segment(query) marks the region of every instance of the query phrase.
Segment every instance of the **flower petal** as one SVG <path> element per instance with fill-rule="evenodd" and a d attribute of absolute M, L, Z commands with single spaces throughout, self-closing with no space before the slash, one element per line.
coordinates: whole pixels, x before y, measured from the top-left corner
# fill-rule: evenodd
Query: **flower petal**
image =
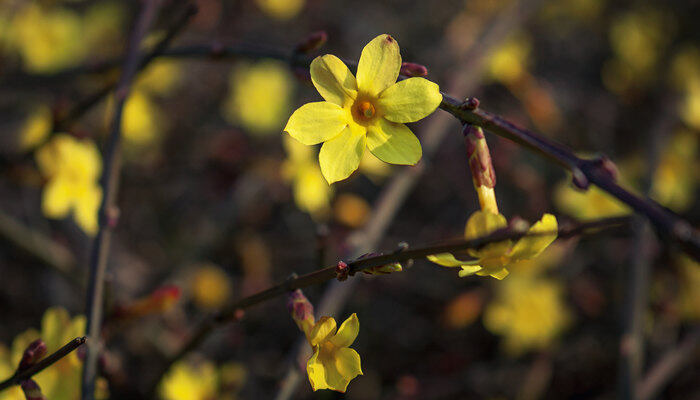
<path fill-rule="evenodd" d="M 331 139 L 337 136 L 347 125 L 347 112 L 341 107 L 335 104 L 328 102 L 314 102 L 305 104 L 296 110 L 290 117 L 284 129 L 287 132 L 294 138 L 305 145 L 314 145 Z"/>
<path fill-rule="evenodd" d="M 462 269 L 458 272 L 459 277 L 464 277 L 472 275 L 482 270 L 482 267 L 479 265 L 462 265 L 461 267 Z"/>
<path fill-rule="evenodd" d="M 319 160 L 322 173 L 329 184 L 345 179 L 351 175 L 358 167 L 366 146 L 366 135 L 361 129 L 348 127 L 334 138 L 325 142 L 321 148 L 319 155 Z"/>
<path fill-rule="evenodd" d="M 348 348 L 339 348 L 335 354 L 335 366 L 340 375 L 345 379 L 347 379 L 347 382 L 343 388 L 343 393 L 347 388 L 347 384 L 356 377 L 363 374 L 361 368 L 361 360 L 359 355 L 355 350 Z"/>
<path fill-rule="evenodd" d="M 495 214 L 491 212 L 479 210 L 475 212 L 469 217 L 465 230 L 465 239 L 470 240 L 488 235 L 499 229 L 506 227 L 507 223 L 506 218 L 500 214 Z"/>
<path fill-rule="evenodd" d="M 367 144 L 372 154 L 381 160 L 390 164 L 409 165 L 415 165 L 420 159 L 422 155 L 422 150 L 421 145 L 418 139 L 407 126 L 400 124 L 388 121 L 382 118 L 377 124 L 368 127 Z"/>
<path fill-rule="evenodd" d="M 320 344 L 336 333 L 336 321 L 331 317 L 325 316 L 320 318 L 311 331 L 309 335 L 309 341 L 312 346 L 316 346 Z"/>
<path fill-rule="evenodd" d="M 526 236 L 517 241 L 511 252 L 512 259 L 530 259 L 536 257 L 556 239 L 558 230 L 558 224 L 556 218 L 550 214 L 544 214 L 543 217 L 528 230 L 526 234 L 540 234 L 536 236 Z"/>
<path fill-rule="evenodd" d="M 48 181 L 44 189 L 42 195 L 42 211 L 45 216 L 49 218 L 61 218 L 67 215 L 73 202 L 73 198 L 72 187 L 63 179 L 57 177 Z"/>
<path fill-rule="evenodd" d="M 325 368 L 319 359 L 320 350 L 320 346 L 314 346 L 313 353 L 309 360 L 307 362 L 307 373 L 313 390 L 325 389 L 329 388 L 326 378 Z"/>
<path fill-rule="evenodd" d="M 312 62 L 310 66 L 310 72 L 312 81 L 317 90 L 326 101 L 342 106 L 354 100 L 357 96 L 357 83 L 355 78 L 352 73 L 348 68 L 340 59 L 333 55 L 328 54 L 323 56 L 316 57 Z"/>
<path fill-rule="evenodd" d="M 399 46 L 395 39 L 388 35 L 384 34 L 378 36 L 368 43 L 362 51 L 357 70 L 357 83 L 359 91 L 374 97 L 378 96 L 382 91 L 395 83 L 398 77 L 401 65 L 401 58 Z"/>
<path fill-rule="evenodd" d="M 464 265 L 466 262 L 461 261 L 455 258 L 453 254 L 447 253 L 441 253 L 434 255 L 430 255 L 426 257 L 428 260 L 439 265 L 447 267 L 456 267 Z"/>
<path fill-rule="evenodd" d="M 426 117 L 437 109 L 442 100 L 438 85 L 426 79 L 417 77 L 413 77 L 396 83 L 382 92 L 377 103 L 384 112 L 384 118 L 393 122 L 403 123 L 414 122 Z"/>
<path fill-rule="evenodd" d="M 353 343 L 358 334 L 359 330 L 359 321 L 356 313 L 354 313 L 344 321 L 341 325 L 334 337 L 330 338 L 330 342 L 334 345 L 341 348 L 348 347 Z"/>
<path fill-rule="evenodd" d="M 83 231 L 89 235 L 93 235 L 97 232 L 98 224 L 98 212 L 101 200 L 102 200 L 102 191 L 100 187 L 96 185 L 87 185 L 81 189 L 77 195 L 74 210 L 74 218 Z"/>

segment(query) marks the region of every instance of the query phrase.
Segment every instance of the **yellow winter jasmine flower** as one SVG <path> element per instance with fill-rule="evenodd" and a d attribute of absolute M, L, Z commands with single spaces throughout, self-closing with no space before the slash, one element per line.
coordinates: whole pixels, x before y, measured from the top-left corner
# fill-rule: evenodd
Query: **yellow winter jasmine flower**
<path fill-rule="evenodd" d="M 319 56 L 311 62 L 310 71 L 313 84 L 326 101 L 305 104 L 292 114 L 284 130 L 304 145 L 313 145 L 323 142 L 319 155 L 321 171 L 329 184 L 345 179 L 358 168 L 366 147 L 377 157 L 388 164 L 413 165 L 420 160 L 422 153 L 420 142 L 404 123 L 417 121 L 432 113 L 440 104 L 442 97 L 436 84 L 425 79 L 416 77 L 397 82 L 401 65 L 401 57 L 399 47 L 395 39 L 384 33 L 372 40 L 362 51 L 355 77 L 340 59 L 332 55 Z"/>
<path fill-rule="evenodd" d="M 357 376 L 362 374 L 360 356 L 355 350 L 348 348 L 354 341 L 359 331 L 359 321 L 355 312 L 336 330 L 336 321 L 331 317 L 321 317 L 307 334 L 307 338 L 313 349 L 313 354 L 307 363 L 307 373 L 314 391 L 321 389 L 329 389 L 341 392 L 345 392 L 350 381 Z"/>
<path fill-rule="evenodd" d="M 72 211 L 75 221 L 87 234 L 94 234 L 97 230 L 97 215 L 102 196 L 102 191 L 97 181 L 102 167 L 100 154 L 94 143 L 88 140 L 80 140 L 66 134 L 57 134 L 53 139 L 39 149 L 36 154 L 37 163 L 41 172 L 48 180 L 44 188 L 42 196 L 42 208 L 44 215 L 50 218 L 62 218 Z"/>
<path fill-rule="evenodd" d="M 561 285 L 555 280 L 534 275 L 524 275 L 515 273 L 512 277 L 497 286 L 495 299 L 487 306 L 484 312 L 484 326 L 493 333 L 504 337 L 503 346 L 510 355 L 518 355 L 528 350 L 545 348 L 551 345 L 567 326 L 570 320 L 570 314 L 564 302 Z"/>
<path fill-rule="evenodd" d="M 686 211 L 693 204 L 694 194 L 700 180 L 700 160 L 697 155 L 700 150 L 700 140 L 697 132 L 682 130 L 675 133 L 663 151 L 653 178 L 651 197 L 660 203 L 678 212 Z"/>
<path fill-rule="evenodd" d="M 160 108 L 154 103 L 150 96 L 141 90 L 135 89 L 130 94 L 124 106 L 123 117 L 122 131 L 125 141 L 130 145 L 141 147 L 154 143 L 161 136 L 163 119 Z"/>
<path fill-rule="evenodd" d="M 285 134 L 283 143 L 288 156 L 282 165 L 282 174 L 283 178 L 291 183 L 294 200 L 298 208 L 303 211 L 308 212 L 313 218 L 322 218 L 327 216 L 330 210 L 330 202 L 333 192 L 332 188 L 325 182 L 318 165 L 315 161 L 315 155 L 313 149 L 298 142 Z"/>
<path fill-rule="evenodd" d="M 528 230 L 526 234 L 536 234 L 532 236 L 524 236 L 516 242 L 509 240 L 491 243 L 479 249 L 468 249 L 468 254 L 476 259 L 469 261 L 461 261 L 451 254 L 445 253 L 428 256 L 429 260 L 443 266 L 450 267 L 462 267 L 459 276 L 463 277 L 475 274 L 481 276 L 491 276 L 500 280 L 506 277 L 510 273 L 506 267 L 519 261 L 532 259 L 536 257 L 556 239 L 558 227 L 556 218 L 550 214 L 544 214 L 542 218 Z M 504 216 L 487 211 L 479 210 L 470 216 L 465 229 L 465 239 L 469 240 L 486 236 L 500 229 L 506 228 L 508 224 Z"/>
<path fill-rule="evenodd" d="M 42 143 L 47 138 L 51 131 L 52 127 L 52 115 L 51 110 L 48 106 L 40 105 L 32 110 L 24 124 L 20 132 L 19 141 L 20 148 L 23 150 L 30 150 Z"/>
<path fill-rule="evenodd" d="M 208 361 L 203 362 L 196 365 L 184 361 L 180 361 L 173 365 L 161 382 L 160 387 L 160 394 L 163 399 L 168 400 L 205 400 L 216 399 L 218 393 L 219 378 L 214 364 Z"/>
<path fill-rule="evenodd" d="M 182 78 L 182 72 L 181 63 L 171 60 L 155 60 L 140 74 L 135 85 L 138 89 L 151 94 L 162 95 L 169 95 L 177 86 Z"/>

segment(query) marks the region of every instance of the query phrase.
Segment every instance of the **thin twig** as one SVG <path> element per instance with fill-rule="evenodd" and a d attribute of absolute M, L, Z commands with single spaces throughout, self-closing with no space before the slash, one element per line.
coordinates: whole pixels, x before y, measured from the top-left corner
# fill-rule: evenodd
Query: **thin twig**
<path fill-rule="evenodd" d="M 204 320 L 194 328 L 194 332 L 178 352 L 168 359 L 164 368 L 160 371 L 148 393 L 153 394 L 160 379 L 171 365 L 183 358 L 186 354 L 198 347 L 209 335 L 213 330 L 226 323 L 237 319 L 236 315 L 243 310 L 285 294 L 290 291 L 316 285 L 333 280 L 337 278 L 337 266 L 333 265 L 304 275 L 285 280 L 267 289 L 229 304 L 213 316 Z M 490 243 L 508 240 L 513 240 L 528 236 L 550 235 L 555 232 L 544 232 L 532 234 L 505 229 L 483 237 L 470 240 L 463 240 L 421 248 L 409 249 L 399 252 L 358 259 L 347 263 L 350 276 L 373 267 L 425 258 L 429 255 L 444 253 L 460 253 L 470 249 L 478 249 Z M 589 233 L 627 226 L 631 219 L 626 217 L 619 217 L 607 218 L 571 226 L 563 226 L 557 232 L 557 238 L 567 238 Z"/>
<path fill-rule="evenodd" d="M 109 251 L 111 235 L 116 216 L 115 203 L 120 173 L 120 151 L 122 112 L 133 80 L 140 65 L 139 50 L 141 43 L 156 16 L 161 4 L 161 0 L 149 0 L 144 4 L 130 38 L 127 49 L 127 54 L 120 79 L 116 87 L 115 96 L 115 104 L 111 128 L 104 151 L 104 168 L 100 181 L 104 193 L 99 212 L 99 225 L 97 235 L 93 245 L 90 260 L 86 310 L 87 320 L 86 333 L 91 340 L 88 344 L 82 378 L 82 399 L 90 400 L 94 398 L 97 364 L 100 345 L 99 340 L 102 319 L 104 279 Z"/>
<path fill-rule="evenodd" d="M 86 342 L 87 338 L 85 337 L 78 337 L 68 343 L 55 352 L 39 361 L 35 364 L 27 368 L 20 371 L 16 371 L 11 377 L 1 382 L 0 383 L 0 391 L 19 384 L 23 381 L 29 379 L 66 356 Z"/>

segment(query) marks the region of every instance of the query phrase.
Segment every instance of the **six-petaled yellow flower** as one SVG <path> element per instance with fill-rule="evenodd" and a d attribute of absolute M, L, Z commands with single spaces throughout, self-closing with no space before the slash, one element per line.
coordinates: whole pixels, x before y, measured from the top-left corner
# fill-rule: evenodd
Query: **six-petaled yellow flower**
<path fill-rule="evenodd" d="M 499 280 L 505 278 L 509 274 L 508 266 L 519 261 L 532 259 L 536 257 L 556 239 L 558 227 L 556 218 L 550 214 L 544 214 L 540 220 L 529 228 L 525 236 L 515 242 L 508 240 L 491 243 L 479 249 L 469 249 L 468 254 L 476 260 L 466 261 L 460 260 L 450 253 L 445 253 L 428 256 L 429 260 L 443 266 L 450 267 L 462 267 L 459 276 L 463 277 L 475 274 L 481 276 L 491 276 Z M 483 237 L 508 226 L 506 219 L 503 215 L 481 210 L 470 215 L 465 230 L 465 239 L 469 240 Z"/>
<path fill-rule="evenodd" d="M 415 122 L 432 113 L 442 100 L 438 85 L 425 79 L 414 77 L 396 83 L 401 65 L 401 57 L 398 44 L 391 36 L 384 34 L 375 38 L 363 49 L 358 65 L 356 78 L 340 59 L 332 55 L 318 56 L 311 64 L 310 71 L 313 84 L 326 101 L 305 104 L 292 114 L 284 130 L 294 138 L 307 145 L 313 145 L 323 142 L 319 155 L 321 171 L 328 182 L 332 183 L 346 178 L 357 169 L 366 147 L 377 157 L 383 161 L 391 164 L 414 165 L 420 160 L 422 153 L 420 142 L 404 123 Z"/>
<path fill-rule="evenodd" d="M 362 374 L 360 356 L 355 350 L 348 348 L 354 341 L 359 331 L 359 320 L 354 312 L 337 330 L 336 321 L 330 317 L 321 317 L 307 334 L 307 338 L 313 349 L 313 354 L 307 363 L 307 371 L 313 390 L 330 389 L 340 392 L 345 392 L 350 381 L 357 376 Z"/>
<path fill-rule="evenodd" d="M 48 180 L 42 194 L 42 208 L 44 215 L 50 218 L 63 218 L 71 212 L 78 225 L 88 234 L 94 234 L 97 230 L 97 215 L 102 196 L 102 191 L 97 181 L 102 167 L 100 154 L 95 144 L 88 140 L 80 140 L 66 134 L 57 134 L 53 139 L 39 149 L 36 154 L 37 163 L 42 173 Z"/>

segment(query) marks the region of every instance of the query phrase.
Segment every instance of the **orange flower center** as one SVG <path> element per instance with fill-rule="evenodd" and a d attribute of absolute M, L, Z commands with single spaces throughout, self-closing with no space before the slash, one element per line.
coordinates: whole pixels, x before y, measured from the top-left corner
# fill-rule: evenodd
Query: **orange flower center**
<path fill-rule="evenodd" d="M 377 116 L 377 111 L 375 107 L 371 101 L 363 99 L 358 99 L 352 107 L 352 113 L 354 118 L 357 123 L 364 125 L 368 124 L 373 119 Z"/>
<path fill-rule="evenodd" d="M 373 105 L 369 102 L 365 101 L 360 103 L 358 108 L 361 114 L 366 118 L 371 118 L 373 117 L 375 113 L 375 109 Z"/>

